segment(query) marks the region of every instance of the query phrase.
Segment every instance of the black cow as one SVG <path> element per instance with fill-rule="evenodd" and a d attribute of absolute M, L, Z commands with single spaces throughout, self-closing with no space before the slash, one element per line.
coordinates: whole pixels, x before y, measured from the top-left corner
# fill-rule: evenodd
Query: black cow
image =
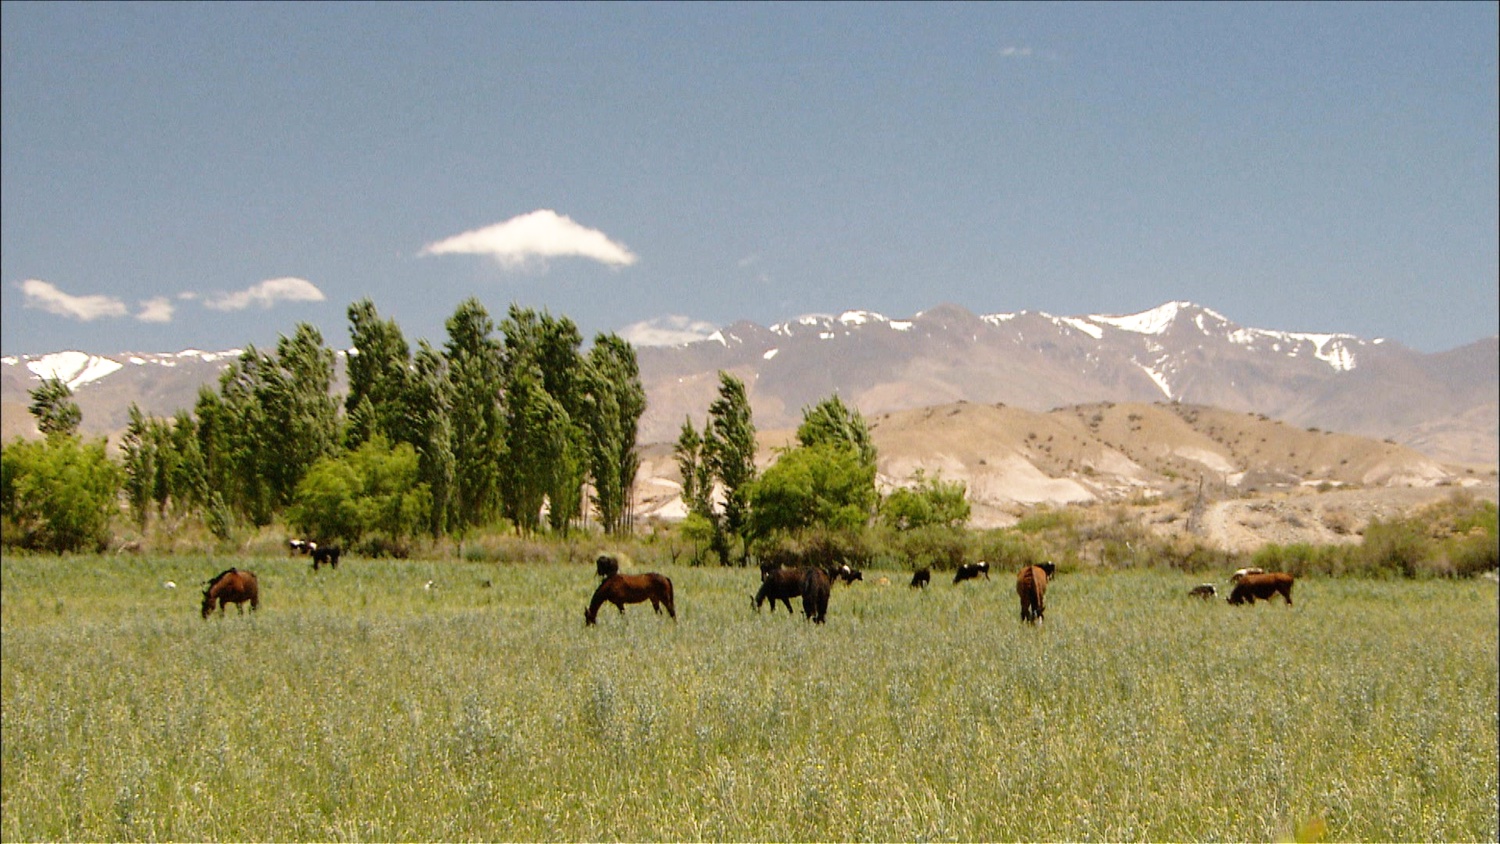
<path fill-rule="evenodd" d="M 956 584 L 969 579 L 975 579 L 981 575 L 989 579 L 989 562 L 981 562 L 973 564 L 961 564 L 955 573 L 953 582 Z"/>
<path fill-rule="evenodd" d="M 925 567 L 916 571 L 913 576 L 910 585 L 913 588 L 925 588 L 929 585 L 931 578 L 931 570 Z"/>
<path fill-rule="evenodd" d="M 315 543 L 309 543 L 311 548 L 312 568 L 316 572 L 322 564 L 329 564 L 332 568 L 337 569 L 341 553 L 341 549 L 337 546 L 319 546 Z"/>
<path fill-rule="evenodd" d="M 1215 585 L 1206 583 L 1193 587 L 1189 593 L 1190 595 L 1204 600 L 1208 600 L 1212 598 L 1217 594 Z"/>
<path fill-rule="evenodd" d="M 851 584 L 857 580 L 863 581 L 862 571 L 853 568 L 846 564 L 842 564 L 834 572 L 834 578 L 847 584 Z"/>

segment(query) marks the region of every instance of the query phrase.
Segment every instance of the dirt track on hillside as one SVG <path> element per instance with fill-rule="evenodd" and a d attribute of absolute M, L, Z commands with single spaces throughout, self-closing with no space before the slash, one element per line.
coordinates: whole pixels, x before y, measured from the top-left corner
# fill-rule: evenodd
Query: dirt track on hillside
<path fill-rule="evenodd" d="M 1479 485 L 1464 487 L 1388 488 L 1295 492 L 1213 502 L 1205 508 L 1199 533 L 1210 545 L 1237 552 L 1252 552 L 1267 544 L 1352 544 L 1360 542 L 1363 529 L 1374 519 L 1392 519 L 1459 494 L 1468 494 L 1480 499 L 1497 500 L 1497 485 L 1491 480 Z"/>

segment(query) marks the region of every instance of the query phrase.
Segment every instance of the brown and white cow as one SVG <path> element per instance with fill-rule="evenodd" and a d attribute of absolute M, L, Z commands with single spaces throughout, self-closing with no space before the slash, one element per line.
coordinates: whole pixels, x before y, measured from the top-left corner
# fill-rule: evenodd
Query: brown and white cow
<path fill-rule="evenodd" d="M 1283 596 L 1288 606 L 1292 605 L 1292 590 L 1294 583 L 1294 575 L 1282 572 L 1247 574 L 1240 577 L 1227 600 L 1231 604 L 1254 603 L 1256 599 L 1268 601 L 1277 593 Z"/>

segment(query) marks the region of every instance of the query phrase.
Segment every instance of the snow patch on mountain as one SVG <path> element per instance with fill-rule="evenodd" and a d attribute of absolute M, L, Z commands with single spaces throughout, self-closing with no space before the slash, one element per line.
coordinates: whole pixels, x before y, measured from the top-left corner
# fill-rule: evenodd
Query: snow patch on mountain
<path fill-rule="evenodd" d="M 76 351 L 64 351 L 26 360 L 26 367 L 38 380 L 55 379 L 62 381 L 71 389 L 75 390 L 86 384 L 107 376 L 123 368 L 123 364 L 111 359 Z"/>

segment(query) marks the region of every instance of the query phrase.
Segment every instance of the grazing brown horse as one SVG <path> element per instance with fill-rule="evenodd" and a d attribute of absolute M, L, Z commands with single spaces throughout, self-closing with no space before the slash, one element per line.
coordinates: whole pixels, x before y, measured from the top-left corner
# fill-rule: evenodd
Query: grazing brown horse
<path fill-rule="evenodd" d="M 1055 573 L 1055 565 L 1049 562 L 1036 565 L 1027 565 L 1017 575 L 1017 590 L 1020 600 L 1020 614 L 1022 622 L 1039 623 L 1043 620 L 1045 609 L 1044 598 L 1049 578 Z"/>
<path fill-rule="evenodd" d="M 230 568 L 216 576 L 207 583 L 207 588 L 203 591 L 202 616 L 206 620 L 214 610 L 216 602 L 222 616 L 226 604 L 234 603 L 242 614 L 244 610 L 243 602 L 250 601 L 251 611 L 258 610 L 258 583 L 254 573 Z"/>
<path fill-rule="evenodd" d="M 585 613 L 586 626 L 595 624 L 599 607 L 606 602 L 613 603 L 623 615 L 625 604 L 650 601 L 656 613 L 660 614 L 663 604 L 671 618 L 675 621 L 675 613 L 672 584 L 669 578 L 656 573 L 632 574 L 615 573 L 605 578 L 596 590 Z"/>
<path fill-rule="evenodd" d="M 825 622 L 832 582 L 829 576 L 822 568 L 810 567 L 804 570 L 802 597 L 805 617 L 819 625 Z"/>
<path fill-rule="evenodd" d="M 804 595 L 805 588 L 806 570 L 799 568 L 777 568 L 762 571 L 762 585 L 753 599 L 753 604 L 758 612 L 765 600 L 770 599 L 773 614 L 778 600 L 784 604 L 789 615 L 793 612 L 789 599 Z"/>
<path fill-rule="evenodd" d="M 1282 572 L 1247 574 L 1240 577 L 1227 600 L 1231 604 L 1254 603 L 1256 599 L 1268 601 L 1278 592 L 1283 596 L 1288 606 L 1292 605 L 1292 588 L 1294 584 L 1294 575 Z"/>

